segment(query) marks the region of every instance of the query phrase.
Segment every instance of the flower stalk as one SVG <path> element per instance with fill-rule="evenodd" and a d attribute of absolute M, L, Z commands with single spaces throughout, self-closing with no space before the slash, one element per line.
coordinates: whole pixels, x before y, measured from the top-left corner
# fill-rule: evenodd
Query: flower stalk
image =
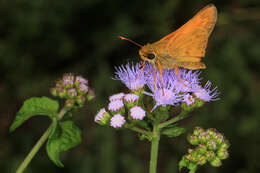
<path fill-rule="evenodd" d="M 35 155 L 39 150 L 41 147 L 46 141 L 51 134 L 53 130 L 56 123 L 54 120 L 51 125 L 48 128 L 37 142 L 33 148 L 31 150 L 24 160 L 18 168 L 16 172 L 17 173 L 22 173 L 24 170 L 29 164 Z M 62 118 L 68 110 L 66 107 L 65 107 L 60 110 L 61 111 L 57 114 L 56 119 L 58 120 L 62 119 Z"/>
<path fill-rule="evenodd" d="M 52 123 L 42 136 L 31 150 L 24 160 L 21 164 L 16 171 L 16 173 L 22 173 L 24 170 L 28 165 L 31 161 L 32 159 L 44 143 L 48 138 L 51 133 L 53 128 L 52 127 Z"/>
<path fill-rule="evenodd" d="M 150 162 L 150 166 L 149 173 L 156 173 L 157 167 L 158 153 L 160 137 L 160 129 L 158 124 L 155 124 L 153 130 L 153 135 L 151 143 L 151 151 Z"/>

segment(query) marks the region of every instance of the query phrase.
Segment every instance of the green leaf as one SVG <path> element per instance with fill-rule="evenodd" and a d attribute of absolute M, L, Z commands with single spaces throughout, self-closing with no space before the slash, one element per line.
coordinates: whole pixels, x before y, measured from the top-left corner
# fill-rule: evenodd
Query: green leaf
<path fill-rule="evenodd" d="M 16 115 L 15 119 L 10 128 L 10 132 L 14 131 L 17 127 L 18 127 L 25 121 L 33 116 L 38 115 L 46 115 L 50 117 L 52 119 L 56 115 L 59 108 L 59 106 L 58 102 L 49 98 L 45 97 L 33 97 L 28 99 L 27 99 Z"/>
<path fill-rule="evenodd" d="M 166 128 L 162 131 L 162 135 L 163 134 L 169 137 L 176 137 L 186 132 L 186 129 L 182 127 L 175 126 L 171 126 L 171 127 Z"/>
<path fill-rule="evenodd" d="M 56 128 L 53 133 L 50 137 L 47 143 L 46 147 L 47 153 L 50 159 L 51 160 L 59 167 L 64 167 L 64 166 L 60 160 L 60 153 L 78 145 L 81 141 L 81 130 L 75 125 L 73 121 L 70 121 L 68 120 L 57 125 Z"/>

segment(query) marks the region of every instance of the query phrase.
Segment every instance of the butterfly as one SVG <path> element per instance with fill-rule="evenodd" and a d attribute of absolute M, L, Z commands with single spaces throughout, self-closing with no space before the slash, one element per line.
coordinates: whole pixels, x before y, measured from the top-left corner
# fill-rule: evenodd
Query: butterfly
<path fill-rule="evenodd" d="M 217 9 L 213 4 L 209 4 L 202 9 L 192 18 L 186 23 L 178 29 L 164 37 L 158 41 L 151 44 L 149 43 L 143 46 L 127 38 L 120 36 L 121 39 L 127 40 L 141 47 L 139 51 L 140 56 L 143 61 L 142 68 L 144 68 L 146 62 L 150 62 L 153 66 L 155 68 L 155 72 L 159 69 L 161 76 L 162 81 L 162 70 L 167 69 L 171 69 L 175 68 L 175 71 L 180 80 L 182 81 L 178 73 L 178 67 L 186 68 L 190 70 L 205 69 L 206 65 L 200 60 L 205 56 L 205 52 L 207 45 L 208 39 L 215 25 L 217 18 Z M 154 74 L 154 80 L 155 78 L 155 73 Z"/>

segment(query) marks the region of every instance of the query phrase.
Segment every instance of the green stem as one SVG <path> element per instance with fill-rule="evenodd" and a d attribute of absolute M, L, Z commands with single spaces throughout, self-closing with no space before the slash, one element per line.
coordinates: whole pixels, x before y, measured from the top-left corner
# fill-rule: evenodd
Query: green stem
<path fill-rule="evenodd" d="M 160 137 L 160 129 L 158 124 L 155 124 L 153 130 L 153 135 L 151 147 L 150 165 L 150 168 L 149 173 L 156 173 L 157 166 L 158 152 L 159 143 Z"/>
<path fill-rule="evenodd" d="M 22 173 L 24 170 L 28 165 L 32 159 L 38 151 L 40 148 L 48 138 L 52 131 L 52 125 L 49 126 L 49 127 L 38 141 L 27 156 L 26 157 L 17 170 L 16 173 Z"/>
<path fill-rule="evenodd" d="M 48 128 L 38 141 L 31 150 L 24 160 L 21 164 L 16 171 L 16 173 L 22 173 L 24 170 L 26 168 L 40 148 L 48 138 L 51 133 L 53 128 L 54 122 L 48 127 Z M 62 108 L 60 112 L 57 115 L 56 119 L 59 120 L 61 119 L 68 110 L 66 108 Z"/>
<path fill-rule="evenodd" d="M 130 129 L 139 133 L 148 135 L 152 135 L 152 133 L 143 129 L 139 128 L 135 126 L 131 126 L 133 127 L 127 127 Z"/>
<path fill-rule="evenodd" d="M 169 125 L 181 120 L 187 117 L 188 116 L 184 116 L 189 112 L 184 111 L 186 112 L 184 112 L 177 116 L 169 120 L 164 122 L 159 125 L 159 129 L 161 129 Z"/>

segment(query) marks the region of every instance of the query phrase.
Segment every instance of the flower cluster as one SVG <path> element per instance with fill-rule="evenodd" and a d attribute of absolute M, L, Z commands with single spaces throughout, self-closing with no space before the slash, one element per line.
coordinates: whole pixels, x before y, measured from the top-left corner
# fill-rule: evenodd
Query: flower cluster
<path fill-rule="evenodd" d="M 53 88 L 51 88 L 51 93 L 53 96 L 57 96 L 63 99 L 66 99 L 66 106 L 68 107 L 72 107 L 76 106 L 81 107 L 83 106 L 87 98 L 89 101 L 95 97 L 93 90 L 90 89 L 88 85 L 88 80 L 80 76 L 76 76 L 70 73 L 66 73 L 68 74 L 64 74 L 62 78 L 56 82 L 56 86 Z"/>
<path fill-rule="evenodd" d="M 110 96 L 109 101 L 110 101 L 107 108 L 107 112 L 105 108 L 103 108 L 99 111 L 95 117 L 95 122 L 99 123 L 101 125 L 110 125 L 110 126 L 115 128 L 119 128 L 123 127 L 126 123 L 133 123 L 135 119 L 136 120 L 142 120 L 145 118 L 146 114 L 145 110 L 139 105 L 139 96 L 133 93 L 126 94 L 122 93 L 120 93 Z M 123 116 L 126 115 L 128 116 Z"/>
<path fill-rule="evenodd" d="M 115 76 L 113 79 L 121 81 L 130 90 L 130 94 L 120 93 L 110 96 L 107 108 L 108 109 L 102 108 L 95 118 L 95 122 L 104 125 L 109 125 L 116 128 L 120 128 L 129 122 L 143 120 L 145 116 L 148 112 L 144 111 L 150 109 L 149 114 L 159 107 L 165 107 L 169 105 L 174 106 L 183 103 L 184 110 L 186 106 L 197 107 L 197 103 L 217 100 L 218 93 L 217 88 L 211 89 L 211 83 L 208 81 L 204 87 L 200 85 L 199 71 L 190 71 L 183 69 L 179 69 L 179 77 L 174 70 L 163 70 L 162 77 L 159 71 L 155 72 L 154 66 L 147 64 L 142 68 L 140 68 L 141 64 L 128 63 L 127 65 L 118 67 L 116 69 Z M 155 103 L 151 109 L 146 106 L 143 98 L 144 94 L 152 97 Z M 146 85 L 150 90 L 149 92 L 144 90 Z M 153 121 L 151 117 L 148 118 Z"/>
<path fill-rule="evenodd" d="M 207 162 L 209 162 L 212 166 L 217 167 L 221 166 L 221 160 L 228 158 L 228 153 L 227 149 L 229 148 L 229 143 L 226 138 L 215 129 L 210 129 L 204 130 L 203 128 L 197 127 L 196 127 L 191 135 L 188 136 L 188 140 L 190 144 L 198 146 L 194 149 L 188 149 L 188 154 L 184 155 L 179 163 L 179 168 L 187 167 L 190 170 L 194 171 L 196 170 L 198 165 L 203 165 Z"/>
<path fill-rule="evenodd" d="M 218 100 L 219 93 L 216 87 L 211 90 L 211 82 L 207 82 L 204 87 L 201 84 L 201 78 L 199 78 L 200 72 L 183 69 L 179 69 L 178 76 L 173 69 L 169 70 L 163 70 L 162 76 L 159 71 L 155 72 L 153 66 L 149 64 L 145 64 L 145 68 L 140 68 L 141 63 L 133 64 L 128 63 L 127 65 L 116 68 L 116 75 L 114 79 L 119 80 L 129 88 L 132 92 L 137 93 L 141 92 L 152 97 L 156 101 L 152 111 L 158 107 L 158 106 L 177 105 L 180 103 L 185 103 L 188 105 L 194 104 L 196 100 L 207 102 Z M 144 91 L 144 86 L 148 86 L 151 92 Z"/>

